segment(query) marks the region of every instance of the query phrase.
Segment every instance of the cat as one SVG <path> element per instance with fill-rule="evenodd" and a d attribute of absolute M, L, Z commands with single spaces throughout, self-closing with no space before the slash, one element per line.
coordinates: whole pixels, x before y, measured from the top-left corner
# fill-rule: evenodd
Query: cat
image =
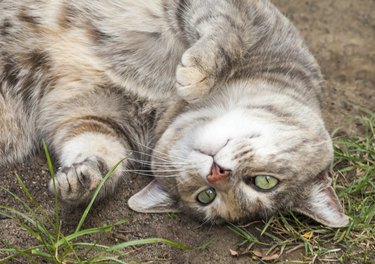
<path fill-rule="evenodd" d="M 45 140 L 59 167 L 54 183 L 50 181 L 49 190 L 56 188 L 58 198 L 69 205 L 87 204 L 105 174 L 120 161 L 124 160 L 105 184 L 99 195 L 99 200 L 113 192 L 119 180 L 134 171 L 141 175 L 151 170 L 155 178 L 152 182 L 130 198 L 128 204 L 131 209 L 146 213 L 183 211 L 202 220 L 211 222 L 236 221 L 256 216 L 267 216 L 281 209 L 288 208 L 304 214 L 327 226 L 340 227 L 348 225 L 348 219 L 332 187 L 329 172 L 333 158 L 332 143 L 321 116 L 319 99 L 322 82 L 322 75 L 316 61 L 291 23 L 268 0 L 163 0 L 145 1 L 135 0 L 91 1 L 3 0 L 0 5 L 0 165 L 19 162 L 34 152 L 41 140 Z"/>

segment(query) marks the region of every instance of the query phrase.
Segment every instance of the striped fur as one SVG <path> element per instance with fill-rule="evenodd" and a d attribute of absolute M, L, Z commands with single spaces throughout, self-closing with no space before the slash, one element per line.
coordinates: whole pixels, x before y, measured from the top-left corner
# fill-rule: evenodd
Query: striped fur
<path fill-rule="evenodd" d="M 319 100 L 322 79 L 318 65 L 292 25 L 272 4 L 265 0 L 160 0 L 150 1 L 118 0 L 106 2 L 95 0 L 17 1 L 3 0 L 0 4 L 0 165 L 17 162 L 30 155 L 43 137 L 46 141 L 61 167 L 56 177 L 59 197 L 68 204 L 86 203 L 105 172 L 123 158 L 131 155 L 114 174 L 101 193 L 102 197 L 112 192 L 118 180 L 131 168 L 149 167 L 150 162 L 158 184 L 151 184 L 152 192 L 161 192 L 148 203 L 139 203 L 137 199 L 148 199 L 142 195 L 134 196 L 129 202 L 130 207 L 139 211 L 162 211 L 188 209 L 208 220 L 237 220 L 248 216 L 269 214 L 281 208 L 290 207 L 303 212 L 323 223 L 333 226 L 341 226 L 348 222 L 335 195 L 330 189 L 324 173 L 332 162 L 332 149 L 331 142 L 320 115 Z M 209 185 L 206 178 L 214 161 L 230 170 L 232 176 L 226 188 L 217 187 L 218 197 L 212 205 L 203 207 L 196 203 L 196 192 Z M 246 177 L 269 172 L 280 180 L 280 187 L 271 192 L 263 193 L 246 184 Z M 304 197 L 309 201 L 310 189 L 332 207 L 333 213 L 308 212 L 298 202 Z"/>

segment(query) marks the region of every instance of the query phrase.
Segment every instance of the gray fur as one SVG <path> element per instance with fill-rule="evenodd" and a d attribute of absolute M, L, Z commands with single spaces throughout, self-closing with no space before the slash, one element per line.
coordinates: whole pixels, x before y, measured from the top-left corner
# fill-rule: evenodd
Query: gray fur
<path fill-rule="evenodd" d="M 120 0 L 105 2 L 97 0 L 60 1 L 3 0 L 0 4 L 0 165 L 20 161 L 30 154 L 41 139 L 45 139 L 61 167 L 56 177 L 59 198 L 68 203 L 75 204 L 87 202 L 106 171 L 123 158 L 128 157 L 107 183 L 100 197 L 112 192 L 118 180 L 131 168 L 138 170 L 151 165 L 157 181 L 149 193 L 154 194 L 150 208 L 138 202 L 147 192 L 134 196 L 130 202 L 132 209 L 145 212 L 176 210 L 176 206 L 212 221 L 220 219 L 234 221 L 251 216 L 268 214 L 286 207 L 301 211 L 321 222 L 334 227 L 347 224 L 347 219 L 325 176 L 332 161 L 332 145 L 320 115 L 319 100 L 322 78 L 318 65 L 293 26 L 271 3 L 265 0 L 173 0 L 138 1 Z M 225 187 L 216 186 L 219 198 L 210 206 L 199 206 L 195 199 L 196 192 L 208 185 L 203 174 L 210 171 L 189 160 L 199 152 L 206 159 L 228 165 L 231 177 Z M 251 186 L 244 186 L 247 177 L 269 172 L 279 178 L 281 185 L 271 192 L 260 193 Z M 330 211 L 319 213 L 298 204 L 300 197 L 304 197 L 312 203 L 328 204 Z M 156 197 L 165 197 L 158 205 Z M 320 211 L 325 206 L 316 206 Z"/>

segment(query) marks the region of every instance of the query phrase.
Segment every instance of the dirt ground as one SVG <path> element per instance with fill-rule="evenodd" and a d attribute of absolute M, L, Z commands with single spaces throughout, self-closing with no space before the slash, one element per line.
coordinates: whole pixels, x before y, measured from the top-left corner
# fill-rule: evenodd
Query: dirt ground
<path fill-rule="evenodd" d="M 362 114 L 366 111 L 375 111 L 375 0 L 274 0 L 273 2 L 292 20 L 303 36 L 320 64 L 326 80 L 326 88 L 324 92 L 323 112 L 328 128 L 332 131 L 338 129 L 341 134 L 348 134 L 359 133 L 361 129 L 360 125 L 351 117 Z M 84 227 L 100 226 L 106 223 L 113 223 L 120 219 L 128 219 L 130 223 L 124 224 L 117 228 L 112 237 L 102 237 L 102 241 L 109 243 L 117 241 L 153 237 L 163 237 L 182 242 L 194 246 L 199 246 L 211 239 L 212 243 L 206 251 L 183 251 L 163 245 L 151 246 L 145 246 L 131 255 L 132 259 L 144 262 L 152 260 L 165 263 L 248 263 L 252 260 L 248 258 L 232 258 L 228 249 L 233 248 L 242 240 L 225 226 L 213 226 L 201 225 L 185 215 L 139 214 L 131 211 L 126 204 L 127 199 L 150 180 L 143 177 L 133 177 L 127 179 L 122 183 L 114 197 L 95 207 Z M 11 168 L 0 168 L 0 175 L 1 183 L 18 195 L 22 192 L 14 176 L 15 171 L 23 178 L 31 192 L 42 204 L 52 217 L 53 213 L 53 197 L 47 193 L 47 183 L 50 178 L 44 157 L 40 156 Z M 25 232 L 8 219 L 2 219 L 0 223 L 0 238 L 19 246 L 30 245 L 30 240 Z M 64 231 L 72 231 L 80 214 L 63 208 L 62 213 L 63 226 Z M 0 191 L 0 204 L 10 205 L 19 208 L 8 196 Z M 291 259 L 302 258 L 297 254 L 285 257 Z"/>

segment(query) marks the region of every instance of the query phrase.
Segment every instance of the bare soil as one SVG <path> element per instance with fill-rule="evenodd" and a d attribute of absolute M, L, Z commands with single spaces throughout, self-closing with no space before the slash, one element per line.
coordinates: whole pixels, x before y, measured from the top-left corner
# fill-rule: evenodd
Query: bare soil
<path fill-rule="evenodd" d="M 353 134 L 361 132 L 361 125 L 352 117 L 362 115 L 367 111 L 375 112 L 375 0 L 274 0 L 273 2 L 292 20 L 303 36 L 320 64 L 326 80 L 323 100 L 323 114 L 330 131 L 338 130 L 340 134 Z M 113 244 L 125 240 L 153 237 L 164 237 L 194 246 L 199 246 L 210 240 L 213 241 L 206 251 L 183 251 L 164 245 L 145 246 L 135 249 L 129 256 L 129 260 L 144 262 L 150 261 L 168 263 L 248 263 L 253 260 L 248 257 L 233 258 L 228 249 L 235 249 L 241 239 L 225 226 L 216 226 L 202 225 L 185 215 L 155 214 L 141 214 L 131 211 L 127 206 L 126 202 L 130 196 L 145 185 L 151 179 L 133 176 L 128 178 L 121 184 L 113 197 L 94 207 L 84 227 L 100 226 L 106 223 L 113 223 L 121 219 L 128 219 L 128 223 L 117 227 L 111 236 L 98 238 L 103 243 Z M 1 184 L 20 196 L 22 191 L 14 176 L 16 172 L 22 177 L 33 196 L 40 202 L 50 215 L 54 216 L 53 196 L 47 193 L 47 186 L 50 176 L 43 154 L 24 163 L 0 169 Z M 29 245 L 33 242 L 28 234 L 9 219 L 2 219 L 0 223 L 0 238 L 21 247 Z M 82 211 L 62 208 L 63 231 L 68 232 L 74 230 Z M 15 202 L 4 192 L 0 192 L 0 204 L 20 209 L 20 205 Z M 285 256 L 283 260 L 302 259 L 301 253 Z"/>

